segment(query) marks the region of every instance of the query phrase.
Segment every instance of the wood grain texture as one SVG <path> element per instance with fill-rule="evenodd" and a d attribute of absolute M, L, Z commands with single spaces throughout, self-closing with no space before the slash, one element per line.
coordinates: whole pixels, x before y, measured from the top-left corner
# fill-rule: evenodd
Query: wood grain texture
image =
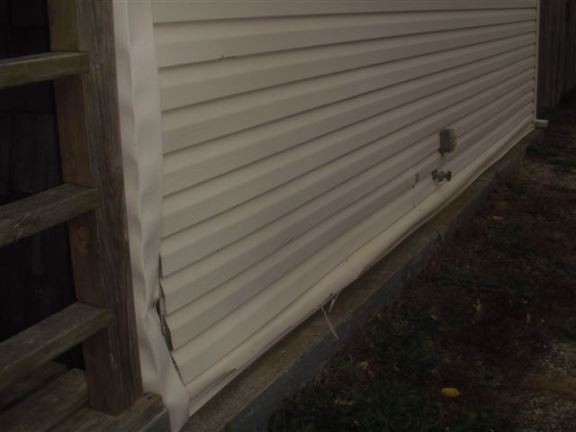
<path fill-rule="evenodd" d="M 58 186 L 62 185 L 52 81 L 44 81 L 2 90 L 0 125 L 0 204 L 9 203 Z M 75 302 L 66 225 L 62 224 L 7 246 L 0 249 L 0 290 L 2 297 L 0 304 L 0 314 L 2 321 L 0 328 L 0 340 L 5 340 L 50 315 Z M 46 0 L 0 0 L 0 15 L 2 19 L 0 57 L 15 60 L 24 56 L 47 53 L 50 49 L 48 34 L 48 17 L 46 11 Z M 60 359 L 77 367 L 81 365 L 81 349 L 75 349 L 71 352 Z"/>
<path fill-rule="evenodd" d="M 86 341 L 83 346 L 90 407 L 107 413 L 116 414 L 128 408 L 142 393 L 142 388 L 136 335 L 124 198 L 123 169 L 119 133 L 112 7 L 112 0 L 49 0 L 49 8 L 52 50 L 65 50 L 89 52 L 91 60 L 91 72 L 87 75 L 56 80 L 55 89 L 63 175 L 66 182 L 99 188 L 102 199 L 101 205 L 97 211 L 78 218 L 69 225 L 71 249 L 76 293 L 79 300 L 92 305 L 110 308 L 115 318 L 114 325 L 106 332 L 102 332 Z"/>
<path fill-rule="evenodd" d="M 57 79 L 62 77 L 75 75 L 85 73 L 89 71 L 89 58 L 87 54 L 83 53 L 76 53 L 55 52 L 51 53 L 41 54 L 8 59 L 0 60 L 0 88 L 4 88 L 37 82 Z"/>
<path fill-rule="evenodd" d="M 62 223 L 98 207 L 99 203 L 99 198 L 97 189 L 65 184 L 29 197 L 0 207 L 0 247 L 18 240 Z"/>
<path fill-rule="evenodd" d="M 53 315 L 24 331 L 5 341 L 0 344 L 0 390 L 7 387 L 29 373 L 35 368 L 47 362 L 110 325 L 112 321 L 112 317 L 108 311 L 81 303 L 76 303 Z"/>
<path fill-rule="evenodd" d="M 159 397 L 151 394 L 147 394 L 142 397 L 128 410 L 117 417 L 112 416 L 86 408 L 80 411 L 58 426 L 57 430 L 60 432 L 90 432 L 96 430 L 104 430 L 112 432 L 170 432 L 170 427 L 168 413 Z"/>
<path fill-rule="evenodd" d="M 0 415 L 0 424 L 3 432 L 36 432 L 47 431 L 86 405 L 86 385 L 82 371 L 72 370 L 11 409 Z"/>
<path fill-rule="evenodd" d="M 0 412 L 5 411 L 48 384 L 67 372 L 67 367 L 61 363 L 49 362 L 33 371 L 28 375 L 24 377 L 0 393 Z"/>
<path fill-rule="evenodd" d="M 548 110 L 556 108 L 567 94 L 576 90 L 576 0 L 541 0 L 539 67 L 538 114 L 542 115 Z"/>

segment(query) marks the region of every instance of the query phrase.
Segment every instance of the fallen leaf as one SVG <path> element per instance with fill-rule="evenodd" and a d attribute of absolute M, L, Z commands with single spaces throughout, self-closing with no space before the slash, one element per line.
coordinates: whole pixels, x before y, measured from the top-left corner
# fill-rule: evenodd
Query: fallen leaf
<path fill-rule="evenodd" d="M 457 398 L 461 396 L 461 392 L 456 388 L 450 387 L 446 387 L 441 389 L 441 395 L 447 398 Z"/>

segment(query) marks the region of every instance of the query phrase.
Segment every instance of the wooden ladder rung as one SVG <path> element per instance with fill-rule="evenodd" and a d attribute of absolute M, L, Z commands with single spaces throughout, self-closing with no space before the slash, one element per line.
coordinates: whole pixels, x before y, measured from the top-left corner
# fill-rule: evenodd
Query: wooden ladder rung
<path fill-rule="evenodd" d="M 0 392 L 0 413 L 6 411 L 39 390 L 46 387 L 50 383 L 58 378 L 67 372 L 68 368 L 63 364 L 51 361 L 30 372 L 30 373 L 11 385 L 5 390 Z"/>
<path fill-rule="evenodd" d="M 96 189 L 65 184 L 32 196 L 0 207 L 0 247 L 64 222 L 98 207 L 99 201 L 99 195 Z"/>
<path fill-rule="evenodd" d="M 82 303 L 76 303 L 72 305 L 5 341 L 0 344 L 0 390 L 14 383 L 34 369 L 49 361 L 82 342 L 89 337 L 109 326 L 112 321 L 112 316 L 106 309 L 98 308 Z"/>
<path fill-rule="evenodd" d="M 11 58 L 0 60 L 0 88 L 4 88 L 37 82 L 52 80 L 63 77 L 76 75 L 89 72 L 90 67 L 89 54 L 77 52 L 51 52 L 42 54 Z"/>
<path fill-rule="evenodd" d="M 0 414 L 0 424 L 3 432 L 20 432 L 29 431 L 39 432 L 60 430 L 58 424 L 84 408 L 87 404 L 87 391 L 84 373 L 79 370 L 71 370 L 39 390 L 12 408 Z M 93 430 L 104 430 L 97 428 Z"/>
<path fill-rule="evenodd" d="M 74 415 L 70 417 L 53 429 L 59 432 L 89 432 L 96 431 L 123 432 L 130 431 L 134 432 L 138 431 L 143 432 L 170 432 L 170 424 L 168 412 L 164 406 L 161 398 L 151 394 L 145 394 L 129 409 L 117 416 L 113 416 L 102 413 L 89 408 L 84 408 Z"/>

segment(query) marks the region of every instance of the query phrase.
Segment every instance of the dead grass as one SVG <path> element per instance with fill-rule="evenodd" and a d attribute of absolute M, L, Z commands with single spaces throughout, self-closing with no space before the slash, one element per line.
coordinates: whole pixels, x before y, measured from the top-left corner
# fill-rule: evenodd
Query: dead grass
<path fill-rule="evenodd" d="M 482 211 L 446 245 L 414 285 L 391 310 L 386 311 L 364 330 L 364 334 L 335 358 L 321 377 L 290 401 L 272 419 L 269 430 L 273 432 L 424 431 L 547 431 L 572 432 L 576 427 L 576 110 L 567 110 L 556 117 L 543 143 L 530 149 L 520 171 L 496 189 Z M 461 396 L 451 399 L 441 396 L 440 392 L 445 386 L 460 389 Z"/>

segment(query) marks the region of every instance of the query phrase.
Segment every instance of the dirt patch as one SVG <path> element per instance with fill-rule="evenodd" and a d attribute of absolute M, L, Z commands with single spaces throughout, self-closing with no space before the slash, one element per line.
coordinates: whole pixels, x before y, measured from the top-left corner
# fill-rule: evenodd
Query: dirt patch
<path fill-rule="evenodd" d="M 519 172 L 499 186 L 479 214 L 441 250 L 412 287 L 393 308 L 384 312 L 328 365 L 321 377 L 290 401 L 271 419 L 270 432 L 357 431 L 511 431 L 534 432 L 546 431 L 573 432 L 576 427 L 576 110 L 566 110 L 555 118 L 543 142 L 531 148 Z"/>

